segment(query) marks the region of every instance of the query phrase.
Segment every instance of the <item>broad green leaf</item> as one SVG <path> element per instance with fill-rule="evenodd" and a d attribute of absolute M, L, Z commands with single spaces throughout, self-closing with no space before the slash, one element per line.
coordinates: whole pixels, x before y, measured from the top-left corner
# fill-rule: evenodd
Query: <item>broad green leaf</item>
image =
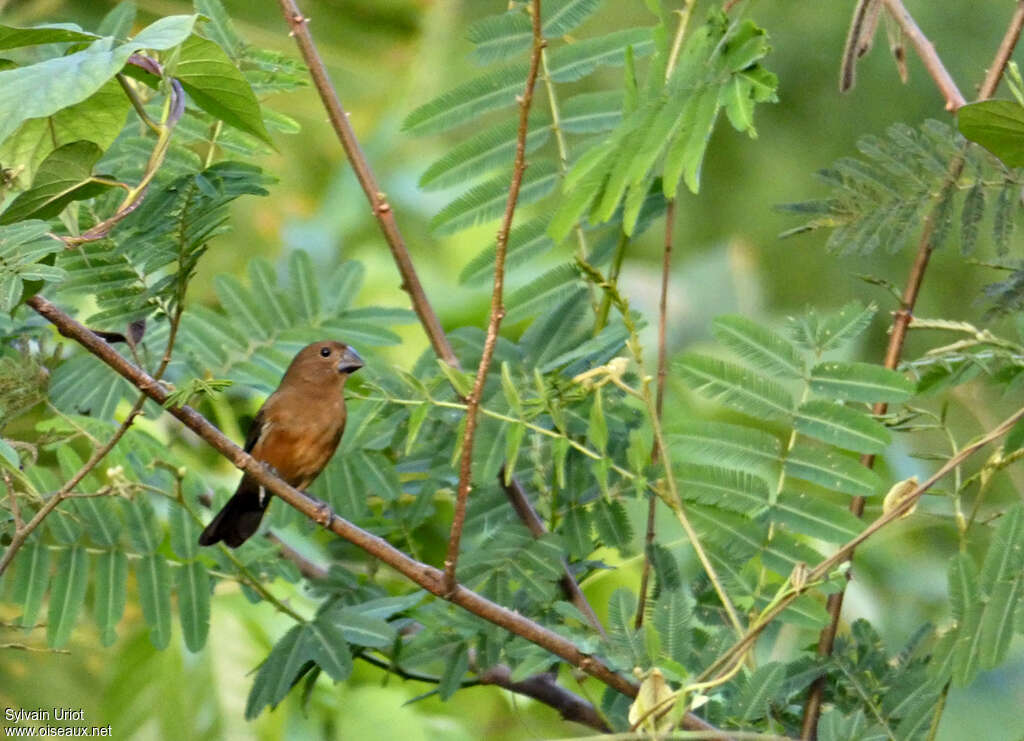
<path fill-rule="evenodd" d="M 196 15 L 164 17 L 150 25 L 130 41 L 114 46 L 112 39 L 99 39 L 84 50 L 23 67 L 0 71 L 0 143 L 4 142 L 24 121 L 51 115 L 64 108 L 84 101 L 96 92 L 120 70 L 132 53 L 140 49 L 164 50 L 179 44 L 189 36 L 196 19 Z"/>
<path fill-rule="evenodd" d="M 58 215 L 70 202 L 92 198 L 114 186 L 107 183 L 96 182 L 93 178 L 93 169 L 103 153 L 99 146 L 90 141 L 76 141 L 58 148 L 51 152 L 39 166 L 30 189 L 19 194 L 0 215 L 0 224 L 7 224 L 31 218 L 48 219 Z"/>
<path fill-rule="evenodd" d="M 157 649 L 166 648 L 170 640 L 171 630 L 170 577 L 168 565 L 164 557 L 158 554 L 151 554 L 143 557 L 134 565 L 138 584 L 139 598 L 144 618 L 150 629 L 150 640 Z"/>
<path fill-rule="evenodd" d="M 757 418 L 788 417 L 792 411 L 793 401 L 783 387 L 776 383 L 742 367 L 713 358 L 692 353 L 688 353 L 674 363 L 674 367 L 690 388 L 705 397 L 716 401 Z"/>
<path fill-rule="evenodd" d="M 85 41 L 92 42 L 98 39 L 97 35 L 83 30 L 75 24 L 69 23 L 44 24 L 28 28 L 21 28 L 4 25 L 0 25 L 0 50 L 10 49 L 43 44 L 80 42 Z"/>
<path fill-rule="evenodd" d="M 782 336 L 756 322 L 738 315 L 719 316 L 714 320 L 713 331 L 716 338 L 757 370 L 791 378 L 802 378 L 805 371 L 804 360 L 794 346 Z"/>
<path fill-rule="evenodd" d="M 462 680 L 469 667 L 469 654 L 467 646 L 463 645 L 456 649 L 455 655 L 448 658 L 438 684 L 438 693 L 441 700 L 446 701 L 460 688 Z"/>
<path fill-rule="evenodd" d="M 1009 167 L 1024 167 L 1024 106 L 1015 101 L 997 100 L 987 100 L 962 106 L 957 111 L 958 128 L 966 138 L 979 144 L 994 154 Z"/>
<path fill-rule="evenodd" d="M 93 610 L 102 645 L 110 646 L 117 640 L 116 627 L 123 614 L 126 601 L 127 559 L 123 551 L 116 550 L 100 552 L 95 561 L 95 577 L 93 601 Z"/>
<path fill-rule="evenodd" d="M 194 560 L 182 564 L 177 570 L 176 588 L 182 631 L 187 648 L 194 653 L 200 651 L 206 643 L 210 620 L 210 586 L 208 572 L 200 562 Z"/>
<path fill-rule="evenodd" d="M 21 624 L 25 629 L 34 626 L 47 588 L 50 582 L 50 550 L 38 535 L 29 540 L 23 548 L 15 562 L 16 566 L 13 593 L 13 601 L 21 604 L 22 608 Z"/>
<path fill-rule="evenodd" d="M 127 38 L 131 31 L 135 21 L 137 10 L 134 0 L 123 0 L 109 11 L 102 19 L 97 28 L 98 35 L 109 36 L 120 39 Z"/>
<path fill-rule="evenodd" d="M 855 409 L 824 400 L 807 401 L 799 407 L 794 418 L 794 428 L 799 432 L 834 446 L 857 452 L 875 454 L 883 452 L 891 442 L 891 435 L 886 427 L 868 415 Z"/>
<path fill-rule="evenodd" d="M 1017 504 L 1007 510 L 994 529 L 991 542 L 982 566 L 980 586 L 984 594 L 988 594 L 1001 582 L 1014 580 L 1019 575 L 1024 564 L 1024 506 Z"/>
<path fill-rule="evenodd" d="M 357 611 L 353 606 L 329 612 L 329 619 L 340 628 L 347 642 L 357 645 L 379 648 L 388 647 L 393 643 L 396 633 L 395 628 L 383 619 L 372 615 Z M 328 619 L 326 614 L 321 622 Z"/>
<path fill-rule="evenodd" d="M 96 544 L 107 547 L 116 545 L 122 529 L 122 522 L 114 501 L 106 497 L 83 497 L 74 500 L 74 509 L 85 524 L 90 537 Z"/>
<path fill-rule="evenodd" d="M 257 717 L 264 707 L 277 705 L 289 692 L 300 668 L 309 660 L 307 638 L 311 636 L 304 625 L 295 625 L 278 641 L 259 668 L 246 702 L 245 716 L 248 721 Z"/>
<path fill-rule="evenodd" d="M 88 581 L 88 558 L 85 548 L 77 546 L 64 550 L 58 562 L 49 600 L 47 631 L 47 645 L 52 648 L 59 648 L 65 645 L 70 637 L 83 602 Z"/>
<path fill-rule="evenodd" d="M 155 552 L 161 541 L 161 536 L 156 526 L 156 516 L 149 502 L 143 498 L 137 498 L 133 500 L 122 500 L 122 510 L 125 516 L 128 534 L 136 550 L 144 554 L 151 554 Z"/>
<path fill-rule="evenodd" d="M 171 547 L 176 555 L 185 562 L 195 558 L 198 554 L 198 529 L 189 511 L 183 506 L 175 504 L 169 509 L 168 516 Z"/>
<path fill-rule="evenodd" d="M 1014 629 L 1014 614 L 1024 595 L 1024 576 L 1019 575 L 1016 579 L 999 582 L 991 592 L 985 605 L 980 624 L 980 665 L 982 669 L 993 669 L 1004 661 L 1008 652 Z"/>
<path fill-rule="evenodd" d="M 383 620 L 408 610 L 422 602 L 426 593 L 420 589 L 405 595 L 390 597 L 382 597 L 357 604 L 349 605 L 344 608 L 347 614 L 356 613 Z"/>
<path fill-rule="evenodd" d="M 181 46 L 173 74 L 180 82 L 194 103 L 209 114 L 273 146 L 273 142 L 265 127 L 259 104 L 248 82 L 225 51 L 217 43 L 192 34 Z"/>
<path fill-rule="evenodd" d="M 310 658 L 336 682 L 346 680 L 352 671 L 353 662 L 350 650 L 346 641 L 347 633 L 333 622 L 321 616 L 304 626 L 310 637 L 309 645 L 310 651 Z"/>
<path fill-rule="evenodd" d="M 546 38 L 552 38 L 562 36 L 573 30 L 581 24 L 597 10 L 603 0 L 546 0 L 541 7 L 542 34 Z"/>
<path fill-rule="evenodd" d="M 238 36 L 226 11 L 220 0 L 194 0 L 194 8 L 207 19 L 203 26 L 204 34 L 226 51 L 231 58 L 237 60 L 242 54 L 244 44 Z"/>
<path fill-rule="evenodd" d="M 809 445 L 799 444 L 791 452 L 785 463 L 785 471 L 787 475 L 816 484 L 831 490 L 856 496 L 869 497 L 879 493 L 882 483 L 877 474 L 853 459 Z"/>
<path fill-rule="evenodd" d="M 951 607 L 953 616 L 957 623 L 956 629 L 957 637 L 952 659 L 953 680 L 959 686 L 965 686 L 973 680 L 980 668 L 981 630 L 981 616 L 983 607 L 978 582 L 978 570 L 971 558 L 965 553 L 959 553 L 951 560 L 949 572 L 949 586 Z"/>
<path fill-rule="evenodd" d="M 514 10 L 498 15 L 487 16 L 471 24 L 466 32 L 466 38 L 475 45 L 470 57 L 479 64 L 486 64 L 506 59 L 530 48 L 532 44 L 532 28 L 530 20 L 524 13 Z"/>
<path fill-rule="evenodd" d="M 816 365 L 811 371 L 810 380 L 811 389 L 816 393 L 833 398 L 864 402 L 881 402 L 896 403 L 906 401 L 913 395 L 915 388 L 914 383 L 899 373 L 877 365 L 867 363 L 830 361 Z"/>
<path fill-rule="evenodd" d="M 771 510 L 771 517 L 796 532 L 833 543 L 843 543 L 856 537 L 864 528 L 864 523 L 847 509 L 820 500 L 805 494 L 784 491 L 778 498 Z"/>
<path fill-rule="evenodd" d="M 32 220 L 6 226 L 0 226 L 0 285 L 6 285 L 0 293 L 0 312 L 11 312 L 17 304 L 22 294 L 22 277 L 26 278 L 39 268 L 38 261 L 53 253 L 60 252 L 63 248 L 60 241 L 49 236 L 49 227 L 44 221 Z M 49 279 L 51 280 L 63 278 L 63 270 Z"/>

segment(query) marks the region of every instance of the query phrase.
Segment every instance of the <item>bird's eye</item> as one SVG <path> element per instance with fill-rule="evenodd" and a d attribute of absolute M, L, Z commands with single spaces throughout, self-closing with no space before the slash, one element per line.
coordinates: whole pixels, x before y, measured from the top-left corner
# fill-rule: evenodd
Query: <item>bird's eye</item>
<path fill-rule="evenodd" d="M 320 351 L 321 356 L 326 358 L 330 356 L 332 351 L 329 347 L 323 347 Z"/>

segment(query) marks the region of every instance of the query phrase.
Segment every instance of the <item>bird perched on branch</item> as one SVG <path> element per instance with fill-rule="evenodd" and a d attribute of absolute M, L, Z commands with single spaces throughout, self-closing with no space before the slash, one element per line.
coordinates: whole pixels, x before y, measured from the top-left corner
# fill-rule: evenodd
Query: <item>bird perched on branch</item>
<path fill-rule="evenodd" d="M 244 450 L 272 468 L 280 478 L 299 489 L 307 488 L 325 467 L 335 451 L 343 433 L 346 417 L 343 387 L 349 375 L 363 367 L 363 361 L 353 348 L 336 341 L 320 341 L 303 348 L 291 362 L 278 388 L 260 408 L 249 429 Z M 223 541 L 232 548 L 239 546 L 256 531 L 270 501 L 270 492 L 246 474 L 234 494 L 200 535 L 199 542 L 203 546 Z"/>

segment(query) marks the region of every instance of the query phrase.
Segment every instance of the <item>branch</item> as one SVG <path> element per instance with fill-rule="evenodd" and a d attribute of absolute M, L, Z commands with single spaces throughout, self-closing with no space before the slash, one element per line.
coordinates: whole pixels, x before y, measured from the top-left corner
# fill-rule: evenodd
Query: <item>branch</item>
<path fill-rule="evenodd" d="M 894 317 L 884 361 L 884 367 L 895 370 L 900 362 L 907 334 L 933 247 L 932 240 L 936 215 L 934 209 L 926 219 L 919 242 L 917 252 L 902 295 L 900 309 Z M 1014 13 L 979 92 L 978 100 L 988 99 L 994 94 L 1009 58 L 1020 36 L 1024 20 L 1024 0 L 1018 0 Z M 846 588 L 828 596 L 827 605 L 831 620 L 819 635 L 818 652 L 821 657 L 831 655 L 840 618 Z M 804 710 L 801 739 L 807 740 L 815 738 L 824 687 L 824 677 L 819 677 L 811 684 Z M 946 188 L 953 187 L 964 167 L 964 158 L 959 154 L 950 162 Z M 858 517 L 863 515 L 864 497 L 853 497 L 849 509 Z M 886 414 L 888 404 L 877 403 L 872 410 L 875 415 Z M 873 468 L 875 455 L 864 455 L 860 461 L 869 468 Z"/>
<path fill-rule="evenodd" d="M 309 19 L 302 14 L 294 0 L 279 0 L 280 7 L 294 37 L 339 140 L 369 203 L 402 277 L 402 287 L 409 295 L 412 306 L 422 324 L 435 353 L 450 365 L 457 367 L 459 363 L 423 288 L 386 196 L 380 189 L 375 176 L 367 160 L 311 36 L 308 27 Z"/>
<path fill-rule="evenodd" d="M 667 374 L 667 306 L 675 210 L 675 200 L 668 200 L 666 215 L 661 288 L 659 307 L 657 376 L 656 399 L 656 413 L 660 419 L 662 414 L 665 382 Z M 649 500 L 644 562 L 642 571 L 637 610 L 634 622 L 636 629 L 642 627 L 646 606 L 648 586 L 651 568 L 651 553 L 656 535 L 656 497 L 651 496 Z M 657 461 L 657 446 L 653 447 L 651 458 L 653 463 Z"/>
<path fill-rule="evenodd" d="M 930 40 L 925 36 L 903 4 L 901 0 L 882 0 L 887 11 L 903 32 L 910 40 L 927 71 L 933 79 L 946 101 L 945 109 L 953 113 L 967 102 L 943 64 Z"/>
<path fill-rule="evenodd" d="M 501 321 L 505 313 L 503 298 L 505 261 L 509 235 L 526 166 L 525 153 L 529 114 L 542 51 L 545 44 L 541 29 L 540 0 L 532 0 L 533 47 L 524 91 L 519 100 L 519 124 L 513 170 L 505 211 L 497 237 L 494 281 L 489 320 L 482 354 L 472 390 L 467 400 L 466 423 L 461 446 L 461 459 L 457 495 L 445 562 L 445 578 L 448 589 L 454 589 L 456 585 L 456 568 L 462 531 L 464 526 L 467 501 L 471 485 L 472 456 L 480 402 L 496 344 Z"/>
<path fill-rule="evenodd" d="M 412 305 L 436 354 L 451 366 L 458 368 L 460 364 L 427 298 L 395 219 L 392 209 L 379 189 L 373 172 L 360 146 L 336 91 L 331 82 L 308 28 L 308 19 L 302 15 L 294 0 L 279 0 L 283 15 L 310 71 L 315 86 L 345 153 L 365 193 L 402 278 L 402 288 L 409 294 Z M 514 479 L 506 485 L 503 471 L 500 475 L 500 484 L 523 521 L 533 531 L 528 519 L 539 519 L 521 486 Z M 591 621 L 597 630 L 603 634 L 603 628 L 566 565 L 562 582 L 568 597 Z"/>
<path fill-rule="evenodd" d="M 509 691 L 532 698 L 557 710 L 563 719 L 583 724 L 599 731 L 606 732 L 611 730 L 591 703 L 558 685 L 554 673 L 546 673 L 538 674 L 521 681 L 512 681 L 510 668 L 501 664 L 479 674 L 477 678 L 479 684 L 499 686 Z"/>

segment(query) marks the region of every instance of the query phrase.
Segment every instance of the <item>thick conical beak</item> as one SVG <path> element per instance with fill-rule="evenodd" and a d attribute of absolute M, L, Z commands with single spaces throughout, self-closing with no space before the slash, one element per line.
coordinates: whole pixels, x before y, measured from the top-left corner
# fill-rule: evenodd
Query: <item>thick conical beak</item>
<path fill-rule="evenodd" d="M 358 370 L 364 366 L 364 361 L 353 347 L 347 347 L 342 354 L 338 367 L 339 373 L 352 373 Z"/>

